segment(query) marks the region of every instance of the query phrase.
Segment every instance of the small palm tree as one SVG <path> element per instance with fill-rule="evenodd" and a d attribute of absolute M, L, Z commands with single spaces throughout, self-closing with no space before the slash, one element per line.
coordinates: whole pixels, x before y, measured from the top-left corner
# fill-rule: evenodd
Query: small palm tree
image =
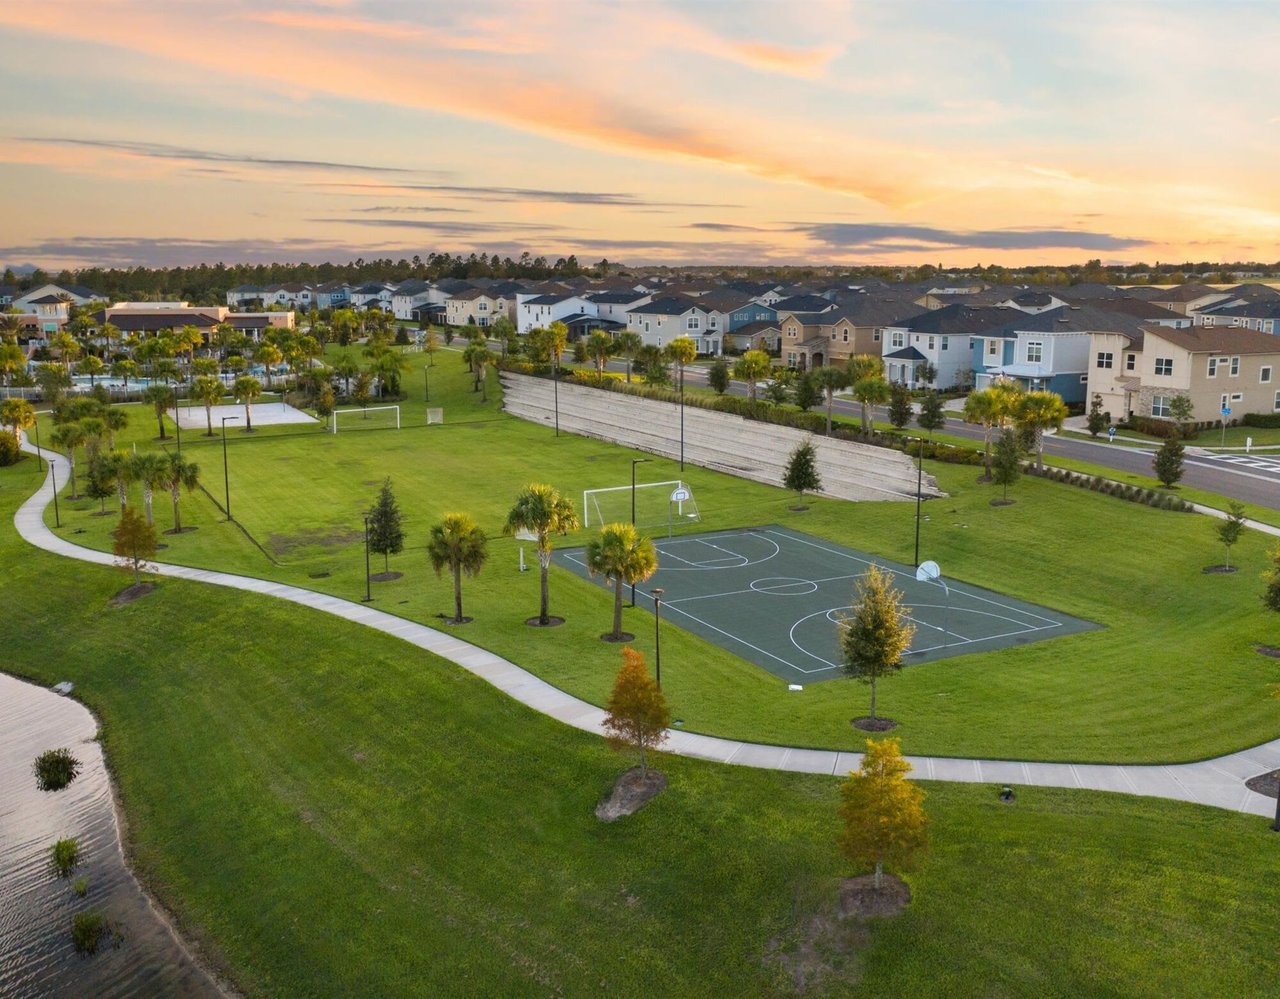
<path fill-rule="evenodd" d="M 1048 391 L 1033 391 L 1020 396 L 1013 407 L 1013 417 L 1017 424 L 1031 432 L 1037 457 L 1037 467 L 1043 470 L 1043 442 L 1044 432 L 1049 429 L 1060 429 L 1070 413 L 1059 394 Z"/>
<path fill-rule="evenodd" d="M 179 504 L 183 487 L 189 492 L 194 490 L 199 483 L 199 466 L 178 454 L 174 453 L 166 455 L 166 466 L 164 470 L 164 485 L 170 490 L 173 506 L 174 534 L 182 533 Z M 148 501 L 148 517 L 150 506 Z"/>
<path fill-rule="evenodd" d="M 587 338 L 585 346 L 587 355 L 593 362 L 596 369 L 597 381 L 603 381 L 604 370 L 608 360 L 615 354 L 615 347 L 613 339 L 605 332 L 601 330 L 594 330 Z"/>
<path fill-rule="evenodd" d="M 69 476 L 70 498 L 77 499 L 76 480 L 76 467 L 75 450 L 86 442 L 85 429 L 77 422 L 71 422 L 58 427 L 51 438 L 55 447 L 64 450 L 67 454 L 69 465 Z"/>
<path fill-rule="evenodd" d="M 115 361 L 111 366 L 111 373 L 114 377 L 121 378 L 123 382 L 123 388 L 127 392 L 130 379 L 137 376 L 139 367 L 136 361 L 128 358 L 122 358 Z"/>
<path fill-rule="evenodd" d="M 847 371 L 838 367 L 828 365 L 816 369 L 813 373 L 814 380 L 818 387 L 824 392 L 826 401 L 826 434 L 830 437 L 832 430 L 832 409 L 835 392 L 849 384 Z"/>
<path fill-rule="evenodd" d="M 613 629 L 607 638 L 614 641 L 623 641 L 622 623 L 623 593 L 624 585 L 633 585 L 651 578 L 658 569 L 657 553 L 651 540 L 638 534 L 634 526 L 626 522 L 603 525 L 598 537 L 589 542 L 586 549 L 587 569 L 592 576 L 599 574 L 614 585 Z"/>
<path fill-rule="evenodd" d="M 644 346 L 643 341 L 638 333 L 631 331 L 627 331 L 618 334 L 614 341 L 616 355 L 624 357 L 626 361 L 626 381 L 630 383 L 633 363 L 640 350 Z"/>
<path fill-rule="evenodd" d="M 861 406 L 861 425 L 864 436 L 874 430 L 874 422 L 871 412 L 871 406 L 885 404 L 891 396 L 891 386 L 882 376 L 866 376 L 853 383 L 852 394 Z"/>
<path fill-rule="evenodd" d="M 143 397 L 144 401 L 152 405 L 158 422 L 160 440 L 167 439 L 163 418 L 170 405 L 175 404 L 175 397 L 171 388 L 167 385 L 151 384 L 144 390 Z"/>
<path fill-rule="evenodd" d="M 128 487 L 135 479 L 135 470 L 132 460 L 133 454 L 124 450 L 114 450 L 105 460 L 108 472 L 116 484 L 120 509 L 122 513 L 128 504 Z"/>
<path fill-rule="evenodd" d="M 125 410 L 115 407 L 107 406 L 103 411 L 101 418 L 106 428 L 109 439 L 109 447 L 114 450 L 116 443 L 116 433 L 124 429 L 128 423 L 128 415 Z"/>
<path fill-rule="evenodd" d="M 272 368 L 283 361 L 283 355 L 279 348 L 269 342 L 264 342 L 258 346 L 254 353 L 254 360 L 264 366 L 269 390 L 272 385 Z"/>
<path fill-rule="evenodd" d="M 155 452 L 144 452 L 130 456 L 132 467 L 132 478 L 142 484 L 146 522 L 149 527 L 154 524 L 152 499 L 155 489 L 168 487 L 170 472 L 170 462 L 166 456 Z"/>
<path fill-rule="evenodd" d="M 212 408 L 221 403 L 224 395 L 224 386 L 218 378 L 207 376 L 201 376 L 196 379 L 192 386 L 191 396 L 205 405 L 207 421 L 207 436 L 215 436 L 212 427 Z"/>
<path fill-rule="evenodd" d="M 771 369 L 771 362 L 768 354 L 760 350 L 747 350 L 735 363 L 733 369 L 734 377 L 747 383 L 749 400 L 756 401 L 757 383 L 769 376 Z"/>
<path fill-rule="evenodd" d="M 504 534 L 510 535 L 520 531 L 526 531 L 534 535 L 540 566 L 540 608 L 538 623 L 545 626 L 550 623 L 549 609 L 549 569 L 553 545 L 551 538 L 553 534 L 563 535 L 579 527 L 579 521 L 570 500 L 563 497 L 550 485 L 531 484 L 518 496 L 503 528 Z"/>
<path fill-rule="evenodd" d="M 684 379 L 686 366 L 694 361 L 697 355 L 697 348 L 694 340 L 686 336 L 674 338 L 665 348 L 667 355 L 675 365 L 678 373 L 678 386 L 682 394 L 684 390 Z"/>
<path fill-rule="evenodd" d="M 468 515 L 460 513 L 446 514 L 442 522 L 432 527 L 427 547 L 428 557 L 438 577 L 446 566 L 452 574 L 455 608 L 454 624 L 464 623 L 461 583 L 462 574 L 473 577 L 479 573 L 487 558 L 487 536 Z"/>
<path fill-rule="evenodd" d="M 252 402 L 262 395 L 263 389 L 261 382 L 253 376 L 241 376 L 234 381 L 232 391 L 236 399 L 244 406 L 246 423 L 245 432 L 252 432 L 251 413 Z"/>

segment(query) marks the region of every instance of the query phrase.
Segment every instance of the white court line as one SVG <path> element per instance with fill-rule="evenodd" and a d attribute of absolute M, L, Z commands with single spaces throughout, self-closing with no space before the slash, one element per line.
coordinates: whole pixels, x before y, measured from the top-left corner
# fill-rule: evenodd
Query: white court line
<path fill-rule="evenodd" d="M 665 547 L 662 542 L 655 542 L 655 546 L 660 554 L 668 554 L 681 562 L 685 562 L 686 566 L 659 566 L 670 571 L 716 571 L 741 568 L 762 564 L 777 556 L 780 552 L 780 546 L 770 538 L 760 538 L 774 548 L 773 552 L 761 558 L 757 559 L 711 543 L 699 538 L 684 538 L 682 539 L 667 539 Z M 692 543 L 700 544 L 725 553 L 725 562 L 730 558 L 742 560 L 739 565 L 703 567 L 701 563 L 692 562 L 667 549 L 674 544 L 689 544 Z"/>
<path fill-rule="evenodd" d="M 748 642 L 691 614 L 676 607 L 671 607 L 673 611 L 682 615 L 695 622 L 767 657 L 790 668 L 806 674 L 819 671 L 806 670 Z M 663 601 L 664 606 L 668 606 L 667 601 Z"/>

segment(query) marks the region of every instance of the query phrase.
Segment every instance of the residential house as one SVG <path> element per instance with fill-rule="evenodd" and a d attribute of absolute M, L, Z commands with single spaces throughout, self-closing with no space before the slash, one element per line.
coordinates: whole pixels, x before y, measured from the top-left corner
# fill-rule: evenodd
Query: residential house
<path fill-rule="evenodd" d="M 15 285 L 0 284 L 0 309 L 6 309 L 10 307 L 18 293 L 18 289 Z"/>
<path fill-rule="evenodd" d="M 1242 304 L 1215 306 L 1195 315 L 1195 324 L 1212 327 L 1239 328 L 1249 329 L 1274 335 L 1280 334 L 1280 300 L 1260 300 Z"/>
<path fill-rule="evenodd" d="M 82 306 L 101 299 L 101 295 L 90 289 L 81 286 L 46 283 L 13 298 L 9 306 L 18 311 L 35 314 L 39 311 L 33 306 L 36 300 L 53 296 L 65 299 L 69 306 Z"/>
<path fill-rule="evenodd" d="M 317 307 L 322 310 L 333 310 L 351 307 L 351 300 L 352 288 L 348 282 L 341 280 L 335 280 L 320 284 L 314 290 L 314 300 Z"/>
<path fill-rule="evenodd" d="M 971 353 L 971 338 L 1001 329 L 1015 320 L 1031 321 L 1036 318 L 1016 309 L 997 306 L 973 306 L 957 303 L 932 310 L 889 324 L 882 328 L 881 352 L 885 362 L 887 379 L 902 382 L 913 388 L 926 384 L 941 388 L 972 384 L 974 365 Z M 934 381 L 925 382 L 921 370 L 926 363 L 934 368 Z"/>
<path fill-rule="evenodd" d="M 586 296 L 596 308 L 596 315 L 600 320 L 618 324 L 620 328 L 625 327 L 627 322 L 627 312 L 631 309 L 647 303 L 653 299 L 649 293 L 629 290 L 591 292 Z"/>
<path fill-rule="evenodd" d="M 720 288 L 697 297 L 698 304 L 708 311 L 707 329 L 722 335 L 732 328 L 732 316 L 735 312 L 749 308 L 755 304 L 748 296 L 743 293 L 724 288 Z"/>
<path fill-rule="evenodd" d="M 1150 325 L 1163 325 L 1176 328 L 1192 325 L 1193 319 L 1158 305 L 1152 301 L 1133 296 L 1126 295 L 1095 302 L 1096 306 L 1106 311 L 1123 313 Z"/>
<path fill-rule="evenodd" d="M 429 282 L 418 279 L 410 279 L 400 283 L 395 289 L 392 298 L 392 311 L 395 319 L 408 321 L 414 319 L 414 310 L 431 303 L 431 286 Z"/>
<path fill-rule="evenodd" d="M 744 352 L 748 350 L 762 350 L 776 354 L 780 349 L 781 331 L 774 320 L 762 320 L 740 325 L 722 336 L 723 349 Z"/>
<path fill-rule="evenodd" d="M 1035 289 L 1026 289 L 1010 297 L 1004 299 L 996 304 L 1003 307 L 1014 308 L 1029 314 L 1037 314 L 1067 305 L 1067 302 L 1050 293 Z"/>
<path fill-rule="evenodd" d="M 757 299 L 752 299 L 740 307 L 733 310 L 728 317 L 728 331 L 735 331 L 746 325 L 761 323 L 776 324 L 777 312 L 773 307 Z"/>
<path fill-rule="evenodd" d="M 1230 298 L 1230 294 L 1201 284 L 1189 283 L 1166 288 L 1154 289 L 1148 299 L 1157 305 L 1183 315 L 1191 316 L 1214 304 L 1225 301 Z"/>
<path fill-rule="evenodd" d="M 262 307 L 267 308 L 276 306 L 305 311 L 310 309 L 314 300 L 314 290 L 311 285 L 300 283 L 286 283 L 288 284 L 271 285 L 264 289 L 262 297 Z"/>
<path fill-rule="evenodd" d="M 1197 326 L 1176 329 L 1150 325 L 1141 328 L 1139 337 L 1128 337 L 1121 351 L 1124 357 L 1124 374 L 1113 374 L 1114 368 L 1097 367 L 1092 373 L 1088 391 L 1102 395 L 1103 407 L 1117 417 L 1130 415 L 1171 418 L 1170 401 L 1179 394 L 1191 398 L 1193 420 L 1210 421 L 1223 418 L 1222 410 L 1230 410 L 1225 419 L 1233 422 L 1246 413 L 1271 414 L 1280 412 L 1280 341 L 1273 335 L 1252 330 Z M 1098 337 L 1094 345 L 1101 362 L 1114 345 L 1108 338 Z"/>
<path fill-rule="evenodd" d="M 446 303 L 445 324 L 452 326 L 474 325 L 478 327 L 487 327 L 500 318 L 509 318 L 512 304 L 506 297 L 480 288 L 472 288 L 451 296 Z"/>
<path fill-rule="evenodd" d="M 694 340 L 699 354 L 720 355 L 723 349 L 723 332 L 710 331 L 708 310 L 701 306 L 696 299 L 683 295 L 664 295 L 645 304 L 634 308 L 627 313 L 628 329 L 640 335 L 644 343 L 661 347 L 678 337 L 688 337 Z"/>
<path fill-rule="evenodd" d="M 521 293 L 517 295 L 517 332 L 523 336 L 536 327 L 547 327 L 550 323 L 573 316 L 585 316 L 592 317 L 596 315 L 596 305 L 580 295 L 563 292 L 544 294 Z"/>
<path fill-rule="evenodd" d="M 351 291 L 351 308 L 361 310 L 378 309 L 384 312 L 391 313 L 394 293 L 392 286 L 381 282 L 371 282 Z"/>
<path fill-rule="evenodd" d="M 27 312 L 34 313 L 38 322 L 41 336 L 46 341 L 61 330 L 69 322 L 71 303 L 65 295 L 57 294 L 46 294 L 35 298 L 24 297 L 23 303 Z"/>

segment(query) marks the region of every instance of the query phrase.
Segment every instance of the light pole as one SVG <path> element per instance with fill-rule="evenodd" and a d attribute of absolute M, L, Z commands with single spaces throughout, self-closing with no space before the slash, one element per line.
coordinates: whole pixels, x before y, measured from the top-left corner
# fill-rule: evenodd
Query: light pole
<path fill-rule="evenodd" d="M 58 501 L 58 489 L 56 479 L 56 469 L 53 461 L 51 459 L 50 464 L 50 472 L 53 488 L 53 495 L 55 510 L 55 526 L 60 528 L 60 517 Z"/>
<path fill-rule="evenodd" d="M 425 382 L 424 397 L 424 402 L 429 402 L 429 366 L 424 368 L 424 378 Z"/>
<path fill-rule="evenodd" d="M 177 442 L 176 446 L 178 455 L 181 456 L 181 439 L 180 416 L 178 408 L 178 396 L 176 386 L 171 389 L 174 408 L 175 433 L 177 438 Z"/>
<path fill-rule="evenodd" d="M 233 520 L 231 512 L 229 493 L 229 483 L 226 428 L 226 423 L 230 421 L 238 421 L 239 416 L 227 416 L 221 417 L 222 437 L 222 445 L 224 464 L 224 473 L 225 507 L 228 521 Z"/>
<path fill-rule="evenodd" d="M 371 589 L 370 564 L 369 531 L 369 518 L 367 514 L 364 517 L 364 534 L 365 550 L 366 572 L 366 595 L 362 602 L 372 602 Z"/>
<path fill-rule="evenodd" d="M 921 521 L 922 473 L 923 439 L 916 438 L 918 449 L 917 461 L 918 467 L 917 495 L 915 533 L 915 546 L 914 565 L 920 565 L 919 556 Z"/>
<path fill-rule="evenodd" d="M 37 452 L 37 472 L 41 471 L 43 462 L 39 435 L 39 423 L 38 418 L 33 424 L 33 428 L 35 432 L 35 444 Z"/>
<path fill-rule="evenodd" d="M 660 616 L 661 598 L 664 592 L 663 588 L 655 588 L 652 592 L 655 614 L 655 667 L 657 688 L 661 691 L 661 666 L 660 643 Z"/>
<path fill-rule="evenodd" d="M 680 365 L 680 468 L 683 473 L 685 465 L 684 449 L 685 441 L 684 426 L 685 404 L 685 367 L 682 362 Z"/>
<path fill-rule="evenodd" d="M 631 524 L 633 528 L 636 526 L 636 465 L 640 463 L 645 463 L 650 460 L 646 458 L 634 458 L 631 462 Z M 631 607 L 635 608 L 635 583 L 631 582 Z"/>
<path fill-rule="evenodd" d="M 552 364 L 555 422 L 555 436 L 559 437 L 558 387 L 558 370 L 560 358 L 559 350 L 553 347 L 553 359 Z"/>

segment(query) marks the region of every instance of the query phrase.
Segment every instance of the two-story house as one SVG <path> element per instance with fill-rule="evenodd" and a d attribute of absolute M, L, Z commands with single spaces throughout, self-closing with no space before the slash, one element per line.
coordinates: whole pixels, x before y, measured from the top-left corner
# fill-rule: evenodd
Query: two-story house
<path fill-rule="evenodd" d="M 578 294 L 565 292 L 544 294 L 521 294 L 517 296 L 517 332 L 522 335 L 526 335 L 533 329 L 539 327 L 545 328 L 553 322 L 567 319 L 572 316 L 593 316 L 597 315 L 594 303 Z"/>
<path fill-rule="evenodd" d="M 971 338 L 997 330 L 1018 319 L 1030 321 L 1034 318 L 1016 309 L 997 306 L 974 306 L 956 303 L 916 315 L 884 326 L 880 346 L 888 380 L 914 387 L 925 385 L 944 389 L 972 384 L 974 367 L 971 351 Z M 935 375 L 931 383 L 923 378 L 926 363 L 934 369 Z"/>
<path fill-rule="evenodd" d="M 1242 304 L 1215 306 L 1195 315 L 1195 324 L 1204 326 L 1249 329 L 1274 335 L 1280 334 L 1280 300 L 1262 300 Z"/>
<path fill-rule="evenodd" d="M 630 289 L 624 290 L 590 292 L 585 296 L 596 306 L 596 314 L 599 319 L 611 323 L 616 323 L 623 327 L 627 324 L 627 311 L 652 301 L 652 295 L 646 292 Z"/>
<path fill-rule="evenodd" d="M 263 303 L 267 291 L 263 287 L 251 284 L 242 284 L 228 290 L 225 295 L 226 305 L 231 308 L 237 308 L 260 307 Z"/>
<path fill-rule="evenodd" d="M 661 347 L 678 337 L 688 337 L 694 340 L 699 354 L 719 355 L 723 348 L 723 332 L 710 331 L 708 323 L 708 311 L 699 304 L 698 300 L 684 295 L 665 295 L 627 311 L 627 329 L 639 335 L 645 344 Z"/>
<path fill-rule="evenodd" d="M 350 304 L 352 308 L 360 310 L 378 309 L 388 313 L 392 312 L 394 291 L 391 285 L 380 282 L 371 282 L 352 290 Z"/>
<path fill-rule="evenodd" d="M 348 282 L 341 280 L 335 280 L 320 284 L 315 288 L 313 298 L 318 309 L 325 310 L 333 310 L 351 307 L 351 300 L 352 288 Z"/>
<path fill-rule="evenodd" d="M 408 279 L 397 285 L 392 295 L 392 310 L 394 317 L 398 320 L 408 321 L 415 319 L 414 310 L 424 306 L 430 304 L 431 286 L 429 282 L 418 279 Z"/>
<path fill-rule="evenodd" d="M 17 311 L 34 314 L 38 312 L 34 305 L 35 300 L 53 296 L 63 299 L 71 306 L 82 306 L 94 301 L 101 300 L 102 296 L 90 289 L 81 286 L 46 283 L 13 298 L 10 306 Z"/>
<path fill-rule="evenodd" d="M 446 304 L 445 323 L 452 326 L 474 325 L 481 328 L 491 326 L 497 319 L 507 317 L 509 313 L 509 303 L 506 297 L 480 288 L 473 288 L 450 296 Z"/>

